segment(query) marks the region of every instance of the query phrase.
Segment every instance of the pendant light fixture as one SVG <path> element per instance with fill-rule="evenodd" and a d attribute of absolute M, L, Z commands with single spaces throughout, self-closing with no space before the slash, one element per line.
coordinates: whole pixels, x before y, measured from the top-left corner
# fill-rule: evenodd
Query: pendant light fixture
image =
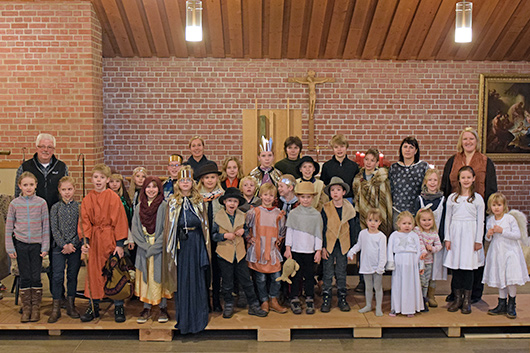
<path fill-rule="evenodd" d="M 185 37 L 186 41 L 194 42 L 198 42 L 202 41 L 203 36 L 202 29 L 202 0 L 186 0 L 186 22 Z"/>
<path fill-rule="evenodd" d="M 472 41 L 472 3 L 468 1 L 461 1 L 456 4 L 456 17 L 455 24 L 456 22 L 455 31 L 455 42 L 460 43 L 468 43 Z"/>

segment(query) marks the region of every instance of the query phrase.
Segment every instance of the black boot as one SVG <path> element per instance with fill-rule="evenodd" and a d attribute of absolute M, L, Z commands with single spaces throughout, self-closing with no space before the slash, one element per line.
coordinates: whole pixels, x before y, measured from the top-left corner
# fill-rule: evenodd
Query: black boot
<path fill-rule="evenodd" d="M 498 304 L 495 308 L 488 310 L 488 314 L 491 315 L 505 315 L 507 312 L 507 299 L 505 298 L 498 298 Z"/>
<path fill-rule="evenodd" d="M 428 304 L 429 300 L 427 297 L 423 297 L 424 305 L 424 309 L 419 312 L 429 312 L 429 308 Z"/>
<path fill-rule="evenodd" d="M 338 298 L 338 306 L 341 312 L 349 312 L 351 309 L 346 299 L 347 295 L 344 293 L 339 293 Z"/>
<path fill-rule="evenodd" d="M 225 302 L 223 314 L 222 316 L 227 319 L 232 317 L 234 313 L 234 304 L 232 303 L 227 303 Z"/>
<path fill-rule="evenodd" d="M 330 312 L 331 306 L 331 296 L 329 293 L 325 292 L 323 294 L 323 301 L 321 307 L 321 312 L 326 313 Z"/>
<path fill-rule="evenodd" d="M 99 303 L 93 303 L 93 307 L 92 309 L 92 305 L 89 304 L 84 314 L 80 316 L 80 320 L 83 322 L 87 322 L 91 321 L 100 316 L 99 311 Z"/>
<path fill-rule="evenodd" d="M 508 299 L 507 310 L 506 316 L 511 319 L 515 319 L 517 315 L 516 312 L 516 297 L 512 297 L 508 296 Z"/>
<path fill-rule="evenodd" d="M 122 323 L 126 321 L 126 318 L 123 305 L 115 305 L 115 322 L 118 323 Z"/>

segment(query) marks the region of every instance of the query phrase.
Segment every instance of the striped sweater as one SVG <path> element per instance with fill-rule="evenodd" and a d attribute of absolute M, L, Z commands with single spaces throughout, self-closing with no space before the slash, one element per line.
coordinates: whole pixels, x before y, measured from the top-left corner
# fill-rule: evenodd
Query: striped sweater
<path fill-rule="evenodd" d="M 37 196 L 34 195 L 30 196 L 19 196 L 12 201 L 9 206 L 6 222 L 6 230 L 5 239 L 6 251 L 10 254 L 15 253 L 13 240 L 13 236 L 18 240 L 25 243 L 41 243 L 41 252 L 47 252 L 49 249 L 50 236 L 49 229 L 49 219 L 48 208 L 45 200 Z"/>

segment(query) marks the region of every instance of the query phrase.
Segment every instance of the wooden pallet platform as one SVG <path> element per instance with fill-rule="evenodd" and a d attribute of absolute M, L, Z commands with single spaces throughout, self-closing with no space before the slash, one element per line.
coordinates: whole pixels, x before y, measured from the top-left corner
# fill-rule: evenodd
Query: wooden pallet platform
<path fill-rule="evenodd" d="M 258 341 L 290 341 L 292 330 L 351 329 L 353 338 L 380 338 L 385 328 L 440 328 L 450 337 L 460 337 L 464 328 L 528 327 L 530 333 L 530 293 L 517 296 L 517 319 L 511 320 L 503 316 L 489 316 L 486 311 L 497 303 L 496 295 L 486 295 L 483 301 L 473 306 L 473 312 L 468 315 L 447 312 L 443 296 L 436 297 L 441 307 L 432 309 L 429 313 L 417 314 L 413 319 L 402 316 L 388 317 L 390 296 L 385 293 L 383 309 L 386 315 L 377 318 L 374 311 L 362 315 L 356 311 L 364 305 L 364 296 L 356 295 L 349 295 L 349 301 L 352 306 L 352 312 L 340 312 L 335 301 L 331 312 L 325 314 L 318 311 L 313 315 L 295 315 L 290 312 L 283 314 L 271 312 L 266 319 L 248 315 L 245 309 L 238 309 L 232 319 L 223 319 L 220 313 L 212 314 L 206 330 L 256 330 Z M 171 341 L 175 330 L 173 320 L 163 324 L 150 320 L 144 324 L 136 324 L 136 316 L 141 310 L 141 303 L 134 301 L 126 305 L 127 322 L 119 324 L 113 321 L 113 306 L 109 303 L 102 303 L 102 318 L 96 322 L 84 323 L 70 318 L 64 314 L 57 323 L 47 324 L 48 315 L 51 310 L 51 299 L 45 298 L 41 311 L 43 315 L 39 322 L 22 324 L 20 320 L 19 307 L 15 305 L 12 296 L 0 300 L 0 330 L 45 330 L 51 335 L 60 335 L 62 331 L 73 330 L 138 330 L 140 341 Z M 79 301 L 80 310 L 87 302 Z M 170 314 L 173 309 L 170 304 Z M 321 304 L 317 301 L 317 307 Z"/>

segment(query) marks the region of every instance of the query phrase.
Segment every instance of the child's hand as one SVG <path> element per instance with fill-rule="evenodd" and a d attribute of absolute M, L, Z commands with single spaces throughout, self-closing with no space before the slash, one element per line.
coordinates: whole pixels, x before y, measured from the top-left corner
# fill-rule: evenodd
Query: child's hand
<path fill-rule="evenodd" d="M 474 243 L 474 251 L 478 251 L 478 250 L 482 249 L 482 243 Z"/>
<path fill-rule="evenodd" d="M 420 255 L 420 260 L 424 260 L 426 258 L 427 254 L 428 253 L 424 252 Z"/>
<path fill-rule="evenodd" d="M 503 232 L 503 228 L 497 225 L 495 225 L 492 229 L 494 233 L 501 233 Z"/>
<path fill-rule="evenodd" d="M 314 258 L 314 262 L 318 264 L 320 263 L 321 259 L 321 252 L 322 251 L 318 250 L 315 253 Z"/>
<path fill-rule="evenodd" d="M 10 253 L 8 254 L 11 259 L 16 259 L 17 257 L 16 251 L 15 253 Z"/>
<path fill-rule="evenodd" d="M 82 254 L 88 254 L 90 247 L 90 245 L 88 244 L 83 244 L 81 248 Z"/>
<path fill-rule="evenodd" d="M 277 247 L 280 248 L 282 244 L 283 240 L 282 242 L 282 239 L 277 239 L 276 244 Z"/>
<path fill-rule="evenodd" d="M 487 235 L 490 239 L 492 237 L 494 233 L 493 228 L 490 228 L 487 232 L 486 236 Z"/>
<path fill-rule="evenodd" d="M 40 256 L 43 258 L 49 253 L 46 251 L 43 252 L 41 252 Z"/>
<path fill-rule="evenodd" d="M 347 256 L 349 260 L 353 260 L 355 255 L 353 251 L 353 248 L 349 250 L 347 254 Z"/>
<path fill-rule="evenodd" d="M 419 272 L 420 275 L 423 275 L 424 273 L 424 269 L 421 269 Z"/>
<path fill-rule="evenodd" d="M 135 243 L 134 242 L 130 242 L 127 246 L 128 250 L 133 250 L 135 246 Z"/>
<path fill-rule="evenodd" d="M 234 240 L 235 238 L 235 234 L 233 233 L 225 233 L 224 235 L 224 239 L 229 240 Z"/>
<path fill-rule="evenodd" d="M 124 251 L 123 247 L 118 246 L 117 245 L 113 254 L 117 254 L 119 258 L 122 258 L 124 254 Z"/>
<path fill-rule="evenodd" d="M 447 251 L 451 250 L 451 241 L 445 241 L 445 247 Z"/>
<path fill-rule="evenodd" d="M 236 235 L 234 236 L 242 237 L 244 234 L 244 229 L 242 228 L 238 230 L 234 233 Z"/>
<path fill-rule="evenodd" d="M 329 258 L 329 254 L 326 248 L 324 248 L 323 247 L 321 256 L 322 258 L 327 260 Z"/>
<path fill-rule="evenodd" d="M 432 252 L 432 246 L 430 244 L 426 244 L 425 246 L 427 251 L 430 252 Z"/>
<path fill-rule="evenodd" d="M 287 247 L 285 252 L 284 255 L 287 259 L 292 258 L 292 256 L 291 252 L 290 247 Z"/>

